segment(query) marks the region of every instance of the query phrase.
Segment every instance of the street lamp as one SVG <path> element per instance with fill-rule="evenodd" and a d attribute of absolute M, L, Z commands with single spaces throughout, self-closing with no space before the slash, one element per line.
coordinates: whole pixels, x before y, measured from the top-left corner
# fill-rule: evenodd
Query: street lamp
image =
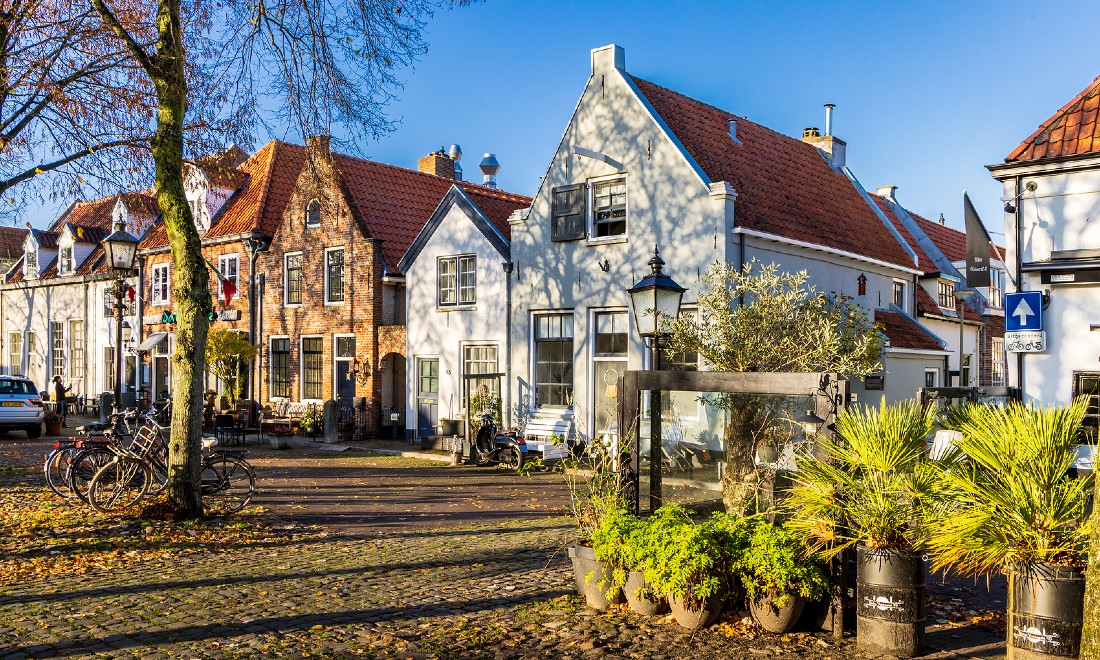
<path fill-rule="evenodd" d="M 975 295 L 975 291 L 960 288 L 956 288 L 954 292 L 954 296 L 957 302 L 960 329 L 959 334 L 960 343 L 959 348 L 959 375 L 958 379 L 959 387 L 963 387 L 967 386 L 963 382 L 964 336 L 965 324 L 964 312 L 966 301 Z"/>
<path fill-rule="evenodd" d="M 106 257 L 107 266 L 116 278 L 115 303 L 114 307 L 116 324 L 115 350 L 116 356 L 116 379 L 114 397 L 114 409 L 116 413 L 121 407 L 122 381 L 123 377 L 122 338 L 124 298 L 128 287 L 125 278 L 133 269 L 139 240 L 125 230 L 123 223 L 120 219 L 114 226 L 114 232 L 103 239 L 102 243 Z"/>
<path fill-rule="evenodd" d="M 645 341 L 650 351 L 650 370 L 659 370 L 660 348 L 667 343 L 667 334 L 662 331 L 661 318 L 674 319 L 678 317 L 683 294 L 686 290 L 661 271 L 665 264 L 655 244 L 654 254 L 648 263 L 652 272 L 627 291 L 630 297 L 638 333 Z M 650 508 L 655 511 L 661 504 L 661 464 L 662 458 L 661 435 L 661 390 L 652 390 L 650 394 L 651 440 L 650 457 Z"/>

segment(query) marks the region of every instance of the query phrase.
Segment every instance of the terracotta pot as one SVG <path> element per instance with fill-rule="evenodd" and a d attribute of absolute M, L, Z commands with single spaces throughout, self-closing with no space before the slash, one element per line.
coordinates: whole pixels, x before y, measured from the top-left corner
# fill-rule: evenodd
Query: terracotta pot
<path fill-rule="evenodd" d="M 690 609 L 684 599 L 671 593 L 667 598 L 673 615 L 678 624 L 685 628 L 692 630 L 705 628 L 716 620 L 724 607 L 727 594 L 725 589 L 720 588 L 718 592 L 706 599 L 696 608 Z"/>
<path fill-rule="evenodd" d="M 750 601 L 750 609 L 753 619 L 767 631 L 773 633 L 787 633 L 794 629 L 806 605 L 806 599 L 796 594 L 789 594 L 790 598 L 788 603 L 782 607 L 775 606 L 773 595 L 764 594 Z M 775 594 L 776 599 L 780 594 Z"/>
<path fill-rule="evenodd" d="M 55 423 L 45 423 L 45 431 L 47 435 L 57 436 L 61 434 L 61 422 L 57 422 Z"/>
<path fill-rule="evenodd" d="M 643 616 L 652 616 L 666 612 L 668 608 L 668 598 L 655 596 L 653 588 L 645 579 L 643 572 L 629 571 L 623 590 L 626 600 L 632 611 Z M 645 597 L 639 596 L 640 591 Z"/>

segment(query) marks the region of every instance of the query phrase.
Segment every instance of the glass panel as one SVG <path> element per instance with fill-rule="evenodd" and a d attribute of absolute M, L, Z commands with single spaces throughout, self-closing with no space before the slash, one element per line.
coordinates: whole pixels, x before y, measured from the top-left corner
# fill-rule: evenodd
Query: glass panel
<path fill-rule="evenodd" d="M 423 395 L 432 395 L 438 393 L 438 360 L 422 360 L 419 362 L 420 372 L 420 393 Z"/>
<path fill-rule="evenodd" d="M 277 338 L 271 340 L 272 397 L 289 398 L 291 386 L 290 371 L 290 338 Z"/>
<path fill-rule="evenodd" d="M 70 326 L 70 333 L 69 342 L 71 357 L 71 377 L 75 379 L 80 379 L 84 377 L 85 365 L 84 324 L 84 320 L 71 320 L 69 324 Z"/>
<path fill-rule="evenodd" d="M 438 266 L 438 302 L 443 305 L 448 304 L 455 304 L 457 301 L 457 291 L 456 270 L 457 264 L 454 258 L 439 259 Z"/>
<path fill-rule="evenodd" d="M 621 235 L 626 233 L 626 183 L 624 178 L 613 181 L 595 183 L 593 187 L 595 237 L 600 237 Z"/>
<path fill-rule="evenodd" d="M 286 261 L 286 304 L 300 304 L 302 301 L 302 254 L 288 255 Z"/>
<path fill-rule="evenodd" d="M 623 312 L 616 312 L 612 313 L 600 313 L 596 315 L 596 342 L 595 351 L 597 355 L 605 356 L 610 355 L 625 355 L 627 351 L 628 336 L 627 331 L 627 314 Z"/>
<path fill-rule="evenodd" d="M 328 302 L 340 302 L 344 300 L 344 252 L 341 248 L 337 250 L 332 250 L 326 253 L 327 265 L 327 289 L 326 293 Z"/>
<path fill-rule="evenodd" d="M 471 256 L 467 257 L 462 257 L 458 259 L 458 300 L 460 304 L 472 304 L 476 302 L 476 257 Z"/>
<path fill-rule="evenodd" d="M 55 321 L 51 321 L 50 325 L 51 343 L 53 363 L 53 375 L 64 375 L 65 371 L 64 326 L 62 322 Z"/>
<path fill-rule="evenodd" d="M 323 338 L 303 338 L 302 342 L 303 362 L 303 398 L 310 399 L 321 399 L 323 395 L 322 389 L 323 375 Z"/>
<path fill-rule="evenodd" d="M 336 337 L 336 343 L 337 350 L 336 353 L 337 357 L 346 358 L 355 358 L 356 337 Z"/>
<path fill-rule="evenodd" d="M 9 375 L 16 375 L 22 374 L 23 370 L 23 338 L 21 333 L 10 333 L 9 338 Z"/>

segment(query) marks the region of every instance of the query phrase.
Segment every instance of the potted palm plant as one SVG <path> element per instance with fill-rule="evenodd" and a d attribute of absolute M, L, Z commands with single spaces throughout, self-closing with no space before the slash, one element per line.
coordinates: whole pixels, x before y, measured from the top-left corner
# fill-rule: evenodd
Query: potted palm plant
<path fill-rule="evenodd" d="M 787 525 L 805 539 L 820 557 L 828 561 L 855 546 L 857 558 L 857 644 L 862 648 L 879 653 L 898 656 L 920 655 L 924 644 L 924 604 L 925 568 L 919 552 L 923 544 L 924 528 L 921 524 L 931 488 L 931 473 L 926 464 L 925 440 L 934 425 L 935 410 L 912 401 L 845 411 L 836 421 L 836 438 L 819 440 L 818 457 L 807 455 L 799 458 L 799 470 L 785 505 L 790 514 Z"/>
<path fill-rule="evenodd" d="M 775 633 L 785 633 L 792 630 L 800 617 L 807 602 L 824 598 L 829 593 L 829 581 L 820 562 L 806 556 L 809 550 L 801 536 L 783 526 L 759 519 L 750 522 L 746 549 L 734 560 L 733 570 L 745 590 L 753 617 L 765 630 Z"/>
<path fill-rule="evenodd" d="M 1087 410 L 1087 399 L 1079 398 L 1068 407 L 1050 408 L 1012 403 L 1004 407 L 971 404 L 946 422 L 962 433 L 955 447 L 935 470 L 941 495 L 927 520 L 934 567 L 950 567 L 967 576 L 1006 572 L 1009 579 L 1007 634 L 1008 658 L 1076 657 L 1081 637 L 1084 602 L 1084 577 L 1090 526 L 1085 522 L 1091 510 L 1094 474 L 1071 475 L 1077 444 Z"/>

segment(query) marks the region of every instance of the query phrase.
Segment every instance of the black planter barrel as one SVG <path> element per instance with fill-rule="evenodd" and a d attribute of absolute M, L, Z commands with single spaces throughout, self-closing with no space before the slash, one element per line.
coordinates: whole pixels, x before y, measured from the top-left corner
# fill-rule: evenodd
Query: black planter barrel
<path fill-rule="evenodd" d="M 925 637 L 925 565 L 919 554 L 903 551 L 874 549 L 859 545 L 857 549 L 856 592 L 856 626 L 858 647 L 878 653 L 902 657 L 913 657 L 923 653 Z"/>
<path fill-rule="evenodd" d="M 1018 660 L 1048 658 L 1076 658 L 1079 654 L 1082 631 L 1085 584 L 1084 572 L 1078 568 L 1040 564 L 1029 564 L 1009 572 L 1009 592 L 1007 638 L 1009 659 Z"/>

